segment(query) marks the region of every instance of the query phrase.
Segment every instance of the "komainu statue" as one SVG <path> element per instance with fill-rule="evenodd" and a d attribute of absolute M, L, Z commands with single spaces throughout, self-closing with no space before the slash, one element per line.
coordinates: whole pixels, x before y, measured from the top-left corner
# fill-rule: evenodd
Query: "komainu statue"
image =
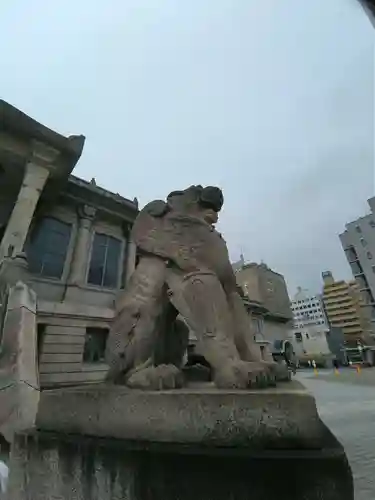
<path fill-rule="evenodd" d="M 106 357 L 109 367 L 108 380 L 117 383 L 123 383 L 132 388 L 160 390 L 182 387 L 184 380 L 181 369 L 188 342 L 189 328 L 197 335 L 199 350 L 211 367 L 216 387 L 242 389 L 272 385 L 286 376 L 283 367 L 274 362 L 269 353 L 264 360 L 250 330 L 249 318 L 237 289 L 235 277 L 230 262 L 226 243 L 214 227 L 223 204 L 223 192 L 217 187 L 204 187 L 197 185 L 184 190 L 172 192 L 165 201 L 157 200 L 147 204 L 139 214 L 132 229 L 132 238 L 138 248 L 140 259 L 126 289 L 118 302 L 118 311 L 108 339 Z"/>

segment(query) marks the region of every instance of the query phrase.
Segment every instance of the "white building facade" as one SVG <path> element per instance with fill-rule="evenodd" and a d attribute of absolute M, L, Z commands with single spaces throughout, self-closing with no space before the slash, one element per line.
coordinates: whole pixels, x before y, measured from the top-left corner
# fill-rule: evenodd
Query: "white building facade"
<path fill-rule="evenodd" d="M 316 362 L 325 365 L 332 356 L 332 354 L 329 348 L 326 335 L 329 331 L 329 325 L 325 313 L 323 304 L 321 298 L 317 295 L 312 294 L 307 290 L 303 290 L 300 286 L 291 303 L 293 315 L 293 323 L 292 340 L 296 355 L 301 363 Z"/>

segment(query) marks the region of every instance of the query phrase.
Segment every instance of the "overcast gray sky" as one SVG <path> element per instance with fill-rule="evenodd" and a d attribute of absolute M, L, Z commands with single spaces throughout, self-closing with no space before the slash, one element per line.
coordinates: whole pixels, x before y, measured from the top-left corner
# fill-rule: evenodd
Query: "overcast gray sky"
<path fill-rule="evenodd" d="M 219 226 L 227 241 L 234 261 L 243 252 L 247 260 L 263 261 L 285 275 L 291 292 L 299 285 L 319 291 L 322 270 L 331 269 L 338 278 L 351 276 L 337 236 L 347 222 L 367 213 L 367 199 L 374 194 L 374 30 L 355 0 L 55 0 L 13 0 L 0 5 L 0 96 L 44 124 L 64 134 L 85 134 L 88 142 L 74 174 L 87 179 L 96 178 L 97 184 L 130 198 L 137 197 L 142 204 L 194 183 L 219 185 L 224 189 L 225 203 Z"/>

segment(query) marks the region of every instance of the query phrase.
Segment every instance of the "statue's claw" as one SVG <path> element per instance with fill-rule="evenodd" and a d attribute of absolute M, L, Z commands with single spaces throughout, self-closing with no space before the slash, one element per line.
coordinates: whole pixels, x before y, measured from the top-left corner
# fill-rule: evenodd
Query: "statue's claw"
<path fill-rule="evenodd" d="M 163 365 L 153 366 L 137 371 L 128 377 L 126 384 L 127 386 L 134 389 L 151 390 L 164 390 L 180 388 L 183 386 L 183 374 L 176 366 L 161 364 Z"/>
<path fill-rule="evenodd" d="M 224 389 L 237 389 L 258 388 L 264 388 L 275 384 L 275 378 L 266 365 L 262 363 L 246 362 L 239 360 L 230 361 L 221 368 L 216 371 L 214 378 L 215 385 L 219 388 Z"/>
<path fill-rule="evenodd" d="M 266 362 L 261 363 L 267 368 L 269 375 L 273 377 L 276 383 L 277 382 L 288 381 L 292 378 L 291 377 L 290 371 L 286 363 Z"/>

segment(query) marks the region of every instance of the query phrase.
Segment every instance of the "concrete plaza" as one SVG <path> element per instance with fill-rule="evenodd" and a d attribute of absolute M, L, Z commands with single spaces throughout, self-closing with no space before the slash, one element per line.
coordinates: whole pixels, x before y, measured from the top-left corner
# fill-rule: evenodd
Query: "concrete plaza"
<path fill-rule="evenodd" d="M 315 395 L 319 412 L 321 417 L 345 447 L 353 472 L 355 484 L 355 500 L 375 500 L 375 380 L 375 369 L 364 369 L 358 375 L 353 369 L 342 369 L 337 376 L 331 370 L 321 371 L 316 375 L 311 371 L 302 371 L 297 374 L 297 378 Z"/>

